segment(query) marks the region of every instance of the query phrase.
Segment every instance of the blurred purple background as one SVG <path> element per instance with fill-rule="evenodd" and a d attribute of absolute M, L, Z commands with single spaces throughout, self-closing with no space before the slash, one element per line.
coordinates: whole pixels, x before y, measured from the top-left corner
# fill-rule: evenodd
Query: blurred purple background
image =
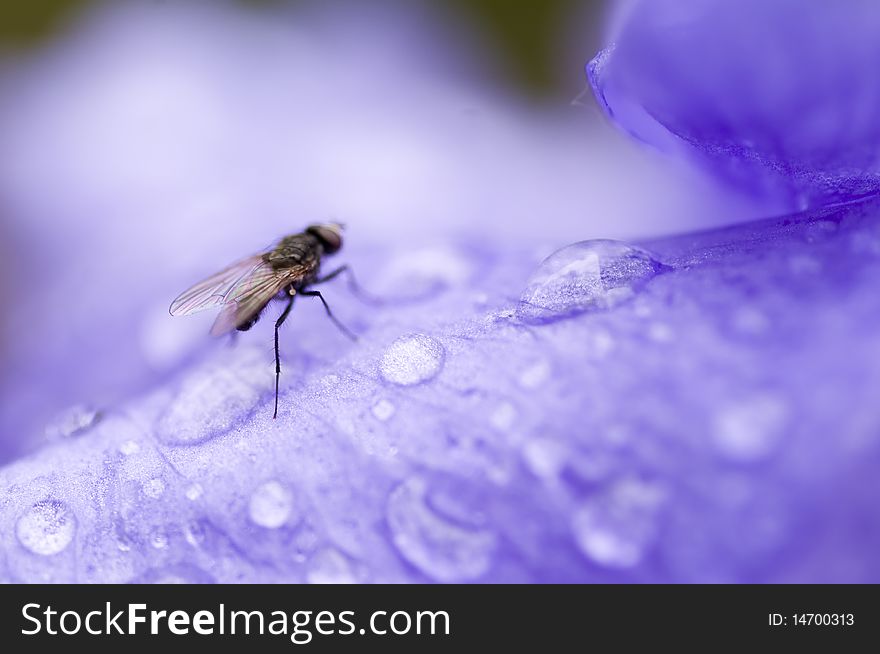
<path fill-rule="evenodd" d="M 874 53 L 870 4 L 825 10 L 824 20 L 791 21 L 795 4 L 747 2 L 724 10 L 706 2 L 625 3 L 607 17 L 601 4 L 555 3 L 550 26 L 519 16 L 519 23 L 547 28 L 539 52 L 509 48 L 521 32 L 500 27 L 513 8 L 480 14 L 460 3 L 81 3 L 49 36 L 25 47 L 9 40 L 0 67 L 0 342 L 0 454 L 6 531 L 0 575 L 17 581 L 240 580 L 329 581 L 877 581 L 877 415 L 874 329 L 877 240 L 874 205 L 836 206 L 874 193 L 876 70 L 861 70 Z M 341 262 L 351 263 L 363 285 L 391 302 L 383 310 L 363 306 L 339 284 L 324 291 L 337 314 L 364 337 L 353 347 L 327 326 L 320 307 L 300 302 L 283 334 L 283 415 L 271 422 L 272 336 L 268 317 L 234 347 L 206 338 L 213 314 L 178 320 L 167 315 L 169 301 L 192 282 L 313 222 L 333 219 L 348 224 Z M 640 242 L 648 252 L 599 240 L 538 264 L 562 246 L 595 238 Z M 699 231 L 795 212 L 807 213 L 721 232 Z M 603 110 L 625 131 L 658 148 L 644 148 L 609 125 Z M 760 53 L 740 51 L 745 38 L 763 39 Z"/>

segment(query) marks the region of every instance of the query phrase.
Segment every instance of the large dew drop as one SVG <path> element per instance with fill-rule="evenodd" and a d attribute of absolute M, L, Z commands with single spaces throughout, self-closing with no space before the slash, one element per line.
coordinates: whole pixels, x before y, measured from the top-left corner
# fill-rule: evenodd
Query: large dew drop
<path fill-rule="evenodd" d="M 420 334 L 413 334 L 398 338 L 385 352 L 380 363 L 380 373 L 383 379 L 391 383 L 403 386 L 410 386 L 426 382 L 436 376 L 442 369 L 445 358 L 445 351 L 441 343 L 431 337 Z"/>
<path fill-rule="evenodd" d="M 628 299 L 648 281 L 668 268 L 643 250 L 622 242 L 610 240 L 590 240 L 576 243 L 560 249 L 542 262 L 530 279 L 520 298 L 516 313 L 519 319 L 527 323 L 541 324 L 573 316 L 586 311 L 610 308 Z"/>
<path fill-rule="evenodd" d="M 281 527 L 290 519 L 294 506 L 293 497 L 290 491 L 277 481 L 269 481 L 259 486 L 251 496 L 249 504 L 249 512 L 251 520 L 257 525 L 265 528 L 274 529 Z"/>
<path fill-rule="evenodd" d="M 414 478 L 399 485 L 389 496 L 386 515 L 394 543 L 403 558 L 433 579 L 443 582 L 458 582 L 476 579 L 489 569 L 496 544 L 496 537 L 491 531 L 458 524 L 434 511 L 427 502 L 427 484 L 423 479 Z"/>
<path fill-rule="evenodd" d="M 50 499 L 35 503 L 25 514 L 20 517 L 16 525 L 16 535 L 20 543 L 33 553 L 45 556 L 57 554 L 65 550 L 72 541 L 77 527 L 76 518 L 70 509 L 61 501 Z"/>

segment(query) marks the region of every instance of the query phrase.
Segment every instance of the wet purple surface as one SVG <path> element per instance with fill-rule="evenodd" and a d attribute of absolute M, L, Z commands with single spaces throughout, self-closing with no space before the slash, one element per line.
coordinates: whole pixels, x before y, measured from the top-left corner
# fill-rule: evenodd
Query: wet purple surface
<path fill-rule="evenodd" d="M 393 56 L 396 41 L 308 15 L 297 22 L 351 48 L 341 54 L 229 13 L 174 14 L 176 26 L 197 20 L 209 37 L 191 44 L 181 32 L 163 30 L 167 16 L 128 9 L 99 20 L 60 50 L 28 65 L 21 97 L 3 102 L 0 129 L 12 155 L 0 161 L 0 190 L 9 214 L 2 267 L 31 273 L 0 289 L 21 310 L 4 318 L 1 432 L 5 466 L 0 471 L 0 579 L 12 581 L 140 582 L 623 581 L 724 582 L 880 582 L 877 469 L 880 462 L 879 368 L 880 199 L 831 204 L 866 187 L 762 174 L 775 152 L 753 159 L 736 181 L 766 197 L 735 206 L 729 194 L 672 168 L 663 172 L 605 143 L 608 136 L 575 120 L 525 112 L 437 72 L 442 57 L 421 40 L 424 58 Z M 167 316 L 168 301 L 187 284 L 325 212 L 341 212 L 350 226 L 338 263 L 349 262 L 382 306 L 360 303 L 339 279 L 324 290 L 337 316 L 362 337 L 354 345 L 325 321 L 321 307 L 300 300 L 282 335 L 282 395 L 278 420 L 271 420 L 274 384 L 269 316 L 233 345 L 206 339 L 212 314 L 181 321 Z M 811 209 L 720 229 L 694 229 L 795 204 Z M 237 51 L 268 67 L 264 79 L 232 67 Z M 346 71 L 354 52 L 374 75 L 360 86 Z M 304 60 L 325 66 L 320 84 L 310 68 L 266 63 Z M 110 50 L 119 74 L 90 67 Z M 126 85 L 132 69 L 151 84 L 149 93 Z M 339 103 L 340 88 L 359 101 L 356 116 Z M 832 177 L 853 159 L 824 158 Z M 319 101 L 293 102 L 305 82 Z M 673 110 L 669 122 L 711 116 Z M 260 175 L 246 155 L 268 157 Z M 266 113 L 257 125 L 243 119 L 254 108 Z M 388 102 L 390 88 L 418 89 Z M 634 13 L 633 25 L 649 24 L 652 14 Z M 58 97 L 72 109 L 55 118 Z M 697 159 L 718 173 L 718 159 Z"/>
<path fill-rule="evenodd" d="M 645 246 L 671 268 L 632 290 L 618 274 L 613 308 L 572 312 L 565 306 L 538 327 L 521 322 L 509 297 L 524 283 L 520 270 L 536 267 L 532 256 L 495 252 L 478 296 L 469 277 L 407 304 L 357 314 L 355 300 L 343 300 L 340 313 L 356 315 L 362 342 L 354 347 L 329 329 L 306 334 L 287 350 L 280 419 L 272 421 L 272 374 L 264 349 L 245 342 L 206 353 L 167 384 L 102 416 L 94 425 L 2 470 L 5 577 L 20 581 L 124 581 L 134 579 L 254 581 L 877 581 L 880 525 L 876 509 L 880 425 L 874 401 L 880 387 L 880 338 L 872 325 L 879 310 L 880 241 L 876 201 L 712 232 L 654 241 Z M 589 264 L 573 274 L 596 274 Z"/>

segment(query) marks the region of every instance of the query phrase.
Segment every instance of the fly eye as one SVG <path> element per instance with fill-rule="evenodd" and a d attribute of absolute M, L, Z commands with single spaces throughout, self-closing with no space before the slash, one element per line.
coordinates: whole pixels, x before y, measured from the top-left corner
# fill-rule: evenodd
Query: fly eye
<path fill-rule="evenodd" d="M 342 239 L 339 226 L 334 225 L 316 225 L 308 228 L 308 231 L 318 238 L 321 242 L 324 248 L 325 254 L 332 254 L 338 251 L 342 245 Z"/>

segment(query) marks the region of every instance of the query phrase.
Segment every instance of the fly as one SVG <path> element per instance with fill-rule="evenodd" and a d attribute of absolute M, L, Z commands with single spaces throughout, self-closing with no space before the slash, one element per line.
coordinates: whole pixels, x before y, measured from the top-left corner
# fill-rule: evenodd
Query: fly
<path fill-rule="evenodd" d="M 309 226 L 305 231 L 284 237 L 272 249 L 239 261 L 186 290 L 172 302 L 169 310 L 172 316 L 187 315 L 219 306 L 223 307 L 210 330 L 214 337 L 235 331 L 247 331 L 257 322 L 262 312 L 273 299 L 284 299 L 287 303 L 275 324 L 274 341 L 276 372 L 274 420 L 277 417 L 280 372 L 279 329 L 291 311 L 296 296 L 317 297 L 322 303 L 328 316 L 343 333 L 354 341 L 356 336 L 335 318 L 321 292 L 309 288 L 331 280 L 349 269 L 344 265 L 325 275 L 320 275 L 320 267 L 323 257 L 335 254 L 342 248 L 342 225 L 334 222 Z"/>

